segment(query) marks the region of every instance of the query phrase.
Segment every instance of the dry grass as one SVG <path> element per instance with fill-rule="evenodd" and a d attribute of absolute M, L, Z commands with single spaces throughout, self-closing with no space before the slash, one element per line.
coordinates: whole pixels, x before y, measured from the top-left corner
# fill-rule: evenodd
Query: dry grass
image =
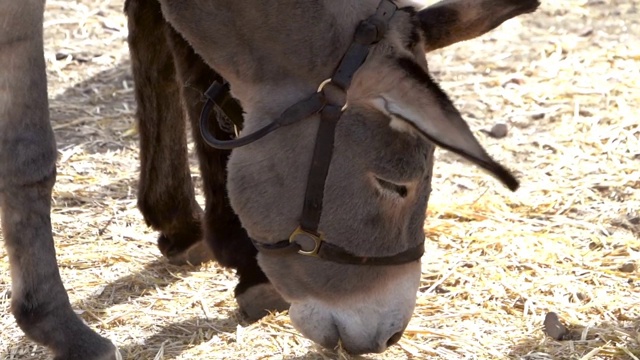
<path fill-rule="evenodd" d="M 439 152 L 426 230 L 428 249 L 415 314 L 402 341 L 384 354 L 364 357 L 374 359 L 640 359 L 640 271 L 621 272 L 623 264 L 640 261 L 640 0 L 567 0 L 545 2 L 538 13 L 511 21 L 483 38 L 431 54 L 429 60 L 444 88 L 448 90 L 474 130 L 488 129 L 496 122 L 507 122 L 510 135 L 497 141 L 478 132 L 490 153 L 517 171 L 524 187 L 511 194 L 493 179 L 447 153 Z M 53 222 L 60 269 L 75 309 L 93 328 L 117 343 L 126 359 L 350 359 L 346 354 L 320 350 L 293 329 L 286 314 L 274 314 L 253 325 L 239 324 L 232 292 L 235 282 L 233 274 L 211 263 L 201 267 L 177 267 L 166 264 L 155 247 L 155 235 L 144 224 L 136 208 L 137 140 L 133 118 L 134 105 L 126 42 L 126 27 L 119 0 L 50 0 L 46 17 L 46 45 L 53 124 L 59 144 L 59 175 L 54 195 Z M 7 255 L 0 246 L 0 359 L 44 359 L 48 353 L 24 338 L 9 313 L 9 281 Z M 540 328 L 546 312 L 553 311 L 579 335 L 572 341 L 555 341 L 545 336 Z"/>

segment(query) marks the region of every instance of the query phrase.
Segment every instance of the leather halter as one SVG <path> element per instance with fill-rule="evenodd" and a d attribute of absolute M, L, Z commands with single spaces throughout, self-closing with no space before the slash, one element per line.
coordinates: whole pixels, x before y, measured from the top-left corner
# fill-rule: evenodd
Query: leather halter
<path fill-rule="evenodd" d="M 361 67 L 368 55 L 371 47 L 377 43 L 384 37 L 390 20 L 398 8 L 391 0 L 381 0 L 375 14 L 360 23 L 355 31 L 354 38 L 332 77 L 321 83 L 316 93 L 288 108 L 278 118 L 251 134 L 230 140 L 219 140 L 208 131 L 208 121 L 213 105 L 218 105 L 220 110 L 223 102 L 229 101 L 229 88 L 227 83 L 214 82 L 205 93 L 207 99 L 200 116 L 200 127 L 202 136 L 207 144 L 215 148 L 228 150 L 249 144 L 284 126 L 298 122 L 315 114 L 320 113 L 320 121 L 312 161 L 309 172 L 302 213 L 299 225 L 289 238 L 272 244 L 262 243 L 252 239 L 254 246 L 260 251 L 279 253 L 286 253 L 297 250 L 299 254 L 316 257 L 341 264 L 364 265 L 399 265 L 419 260 L 424 252 L 424 243 L 391 256 L 377 257 L 369 257 L 357 256 L 339 246 L 327 242 L 318 228 L 322 211 L 325 182 L 332 157 L 336 126 L 347 106 L 347 92 L 354 74 Z M 234 114 L 225 114 L 228 118 L 237 119 L 235 107 L 226 105 L 225 109 L 231 108 Z"/>

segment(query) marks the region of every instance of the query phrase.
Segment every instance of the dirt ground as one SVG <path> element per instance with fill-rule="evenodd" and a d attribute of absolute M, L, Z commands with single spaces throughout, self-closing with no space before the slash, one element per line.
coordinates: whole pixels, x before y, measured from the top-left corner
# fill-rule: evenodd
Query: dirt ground
<path fill-rule="evenodd" d="M 506 22 L 501 28 L 477 39 L 428 55 L 435 76 L 454 101 L 491 155 L 514 170 L 523 183 L 518 192 L 510 193 L 493 178 L 451 154 L 439 150 L 425 231 L 427 252 L 423 259 L 423 274 L 414 316 L 401 342 L 383 354 L 364 356 L 368 359 L 640 359 L 640 34 L 640 0 L 568 0 L 544 2 L 539 12 Z M 136 207 L 137 169 L 137 133 L 122 0 L 59 0 L 46 3 L 45 36 L 52 122 L 58 139 L 59 162 L 52 217 L 58 262 L 74 308 L 90 326 L 119 346 L 125 359 L 352 359 L 347 354 L 319 349 L 293 329 L 286 312 L 272 315 L 254 324 L 239 323 L 233 293 L 235 274 L 212 263 L 199 267 L 168 266 L 155 246 L 156 235 L 146 227 Z M 47 351 L 24 338 L 9 312 L 10 284 L 7 253 L 0 247 L 0 359 L 46 359 Z M 573 332 L 570 340 L 556 341 L 544 335 L 542 326 L 546 314 L 554 311 Z M 509 129 L 507 137 L 495 140 L 481 132 L 502 121 Z M 195 161 L 192 165 L 194 180 L 200 181 Z"/>

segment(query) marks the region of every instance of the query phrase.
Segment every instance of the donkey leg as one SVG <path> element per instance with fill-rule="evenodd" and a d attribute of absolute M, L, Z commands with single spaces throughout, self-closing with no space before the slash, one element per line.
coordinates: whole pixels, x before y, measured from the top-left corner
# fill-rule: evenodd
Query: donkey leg
<path fill-rule="evenodd" d="M 203 61 L 177 32 L 173 31 L 170 37 L 170 44 L 173 51 L 184 103 L 190 120 L 199 160 L 206 202 L 203 227 L 205 238 L 213 251 L 214 257 L 221 265 L 236 269 L 240 280 L 234 292 L 241 311 L 248 320 L 256 320 L 266 315 L 270 311 L 288 309 L 289 306 L 275 290 L 259 267 L 256 259 L 257 251 L 251 242 L 239 219 L 231 207 L 226 192 L 226 165 L 230 151 L 217 150 L 206 145 L 201 137 L 199 119 L 204 100 L 203 94 L 211 83 L 215 80 L 221 81 L 223 79 L 207 65 Z M 230 135 L 220 129 L 214 115 L 210 118 L 211 129 L 219 139 L 229 139 Z"/>
<path fill-rule="evenodd" d="M 180 93 L 176 80 L 175 67 L 167 42 L 166 33 L 168 26 L 162 16 L 159 4 L 156 0 L 128 0 L 125 5 L 125 11 L 128 17 L 129 35 L 129 44 L 137 105 L 137 117 L 140 136 L 140 153 L 141 167 L 138 195 L 138 205 L 148 225 L 160 232 L 158 244 L 160 250 L 172 263 L 186 263 L 197 264 L 211 259 L 211 253 L 203 241 L 200 222 L 202 211 L 195 199 L 194 190 L 189 169 L 186 136 L 186 122 L 183 107 L 180 101 Z"/>
<path fill-rule="evenodd" d="M 18 2 L 14 1 L 0 2 L 0 101 L 0 216 L 11 270 L 12 288 L 11 310 L 19 326 L 29 338 L 49 348 L 54 354 L 56 359 L 116 359 L 116 349 L 111 343 L 94 332 L 78 318 L 72 309 L 57 267 L 50 218 L 52 188 L 55 182 L 56 145 L 49 118 L 42 33 L 43 0 L 25 0 Z"/>

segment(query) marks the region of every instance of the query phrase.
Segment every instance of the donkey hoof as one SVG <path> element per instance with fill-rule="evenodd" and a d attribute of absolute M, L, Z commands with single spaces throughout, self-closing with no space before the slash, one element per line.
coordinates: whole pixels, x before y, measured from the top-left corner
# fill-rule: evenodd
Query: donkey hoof
<path fill-rule="evenodd" d="M 72 347 L 73 351 L 70 350 L 70 353 L 60 354 L 52 358 L 56 360 L 85 359 L 90 360 L 122 360 L 124 359 L 118 348 L 109 341 L 105 339 L 101 339 L 103 343 L 99 344 L 94 344 L 88 348 L 86 343 L 81 346 Z"/>
<path fill-rule="evenodd" d="M 271 283 L 262 283 L 248 288 L 248 289 L 235 297 L 238 304 L 240 312 L 246 321 L 254 322 L 269 314 L 271 312 L 279 312 L 289 309 L 290 304 L 284 300 L 280 294 L 275 289 Z"/>
<path fill-rule="evenodd" d="M 205 241 L 200 240 L 189 247 L 181 251 L 177 252 L 170 252 L 164 255 L 168 260 L 170 264 L 177 265 L 192 265 L 196 266 L 214 259 L 213 253 L 208 246 Z"/>

